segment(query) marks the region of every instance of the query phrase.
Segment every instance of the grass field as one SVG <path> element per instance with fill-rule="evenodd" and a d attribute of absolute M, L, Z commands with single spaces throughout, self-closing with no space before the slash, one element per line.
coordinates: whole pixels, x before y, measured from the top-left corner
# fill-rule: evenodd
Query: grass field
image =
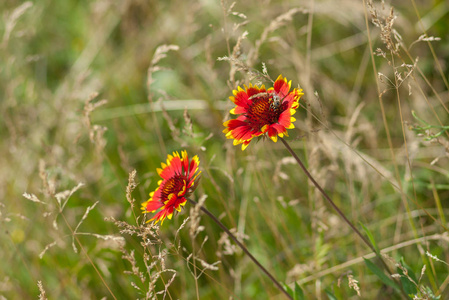
<path fill-rule="evenodd" d="M 357 1 L 353 0 L 289 1 L 158 1 L 154 0 L 30 1 L 5 0 L 0 2 L 0 244 L 0 299 L 283 299 L 287 298 L 213 220 L 189 203 L 170 220 L 155 224 L 146 222 L 153 214 L 143 215 L 140 206 L 158 186 L 159 176 L 156 171 L 173 151 L 185 151 L 200 158 L 201 181 L 191 198 L 200 202 L 237 236 L 274 278 L 296 292 L 295 299 L 449 299 L 449 131 L 449 4 L 446 0 Z M 223 134 L 223 122 L 236 117 L 228 113 L 235 105 L 228 99 L 239 86 L 253 84 L 271 86 L 280 73 L 293 82 L 291 87 L 303 89 L 294 127 L 285 139 L 343 214 L 381 254 L 390 275 L 371 249 L 341 217 L 300 168 L 281 141 L 253 140 L 244 152 Z"/>

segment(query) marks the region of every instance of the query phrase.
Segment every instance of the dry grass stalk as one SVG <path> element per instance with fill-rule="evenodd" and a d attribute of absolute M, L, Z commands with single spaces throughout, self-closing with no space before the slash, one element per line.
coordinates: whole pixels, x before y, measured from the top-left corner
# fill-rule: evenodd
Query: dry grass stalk
<path fill-rule="evenodd" d="M 259 51 L 261 46 L 267 39 L 269 34 L 284 26 L 288 23 L 292 21 L 294 15 L 301 12 L 304 13 L 308 13 L 307 9 L 301 8 L 293 8 L 288 11 L 280 15 L 270 22 L 270 23 L 263 31 L 259 39 L 255 42 L 255 46 L 248 53 L 248 58 L 247 62 L 249 66 L 253 66 L 257 60 L 259 55 Z"/>
<path fill-rule="evenodd" d="M 16 8 L 9 14 L 6 14 L 5 19 L 4 28 L 4 32 L 2 42 L 0 45 L 0 48 L 5 48 L 7 45 L 10 38 L 11 34 L 19 19 L 27 10 L 33 6 L 33 3 L 30 1 L 26 1 Z"/>
<path fill-rule="evenodd" d="M 399 47 L 399 43 L 394 43 L 392 37 L 394 21 L 396 18 L 393 7 L 390 8 L 390 12 L 388 16 L 384 18 L 384 21 L 380 20 L 378 12 L 374 6 L 372 0 L 368 0 L 367 3 L 371 16 L 371 20 L 374 25 L 380 29 L 380 35 L 381 39 L 386 46 L 389 51 L 393 54 L 398 54 Z"/>
<path fill-rule="evenodd" d="M 229 237 L 226 233 L 222 232 L 220 238 L 217 243 L 218 245 L 218 249 L 216 253 L 218 257 L 222 257 L 224 255 L 231 255 L 238 254 L 242 253 L 242 249 L 233 243 L 232 243 Z M 249 240 L 249 236 L 244 234 L 245 233 L 238 232 L 237 228 L 231 228 L 229 231 L 242 243 L 244 243 L 244 240 Z"/>
<path fill-rule="evenodd" d="M 41 300 L 47 300 L 46 292 L 41 281 L 38 281 L 37 286 L 38 284 L 39 292 L 40 292 L 39 297 L 38 299 Z"/>
<path fill-rule="evenodd" d="M 76 254 L 78 251 L 75 245 L 75 234 L 77 234 L 77 231 L 79 227 L 80 227 L 82 223 L 87 217 L 90 211 L 94 209 L 95 207 L 99 202 L 100 201 L 96 201 L 92 206 L 88 206 L 83 216 L 76 227 L 75 228 L 72 235 L 72 247 L 74 250 Z"/>
<path fill-rule="evenodd" d="M 201 212 L 201 207 L 205 202 L 206 198 L 207 200 L 207 195 L 203 195 L 198 201 L 198 204 L 194 206 L 194 207 L 190 209 L 190 225 L 189 234 L 193 240 L 194 239 L 195 239 L 200 232 L 204 231 L 205 227 L 200 225 L 201 217 L 200 210 Z"/>
<path fill-rule="evenodd" d="M 358 281 L 354 279 L 353 275 L 347 275 L 348 281 L 348 286 L 356 291 L 358 296 L 360 297 L 361 296 L 360 289 L 358 285 Z"/>
<path fill-rule="evenodd" d="M 156 49 L 154 54 L 150 65 L 147 72 L 147 88 L 149 92 L 151 86 L 154 81 L 153 77 L 153 73 L 161 70 L 165 70 L 166 68 L 157 65 L 160 61 L 161 60 L 166 57 L 168 52 L 171 51 L 177 51 L 179 50 L 179 46 L 175 45 L 164 45 L 158 46 Z"/>
<path fill-rule="evenodd" d="M 92 125 L 90 116 L 93 111 L 97 108 L 107 103 L 107 99 L 103 99 L 95 103 L 92 102 L 98 95 L 98 93 L 92 93 L 86 101 L 84 106 L 83 113 L 83 119 L 86 126 L 89 132 L 89 138 L 91 142 L 95 144 L 97 153 L 100 153 L 104 148 L 106 144 L 106 141 L 104 137 L 104 133 L 106 132 L 107 128 L 103 126 L 97 125 Z"/>
<path fill-rule="evenodd" d="M 136 180 L 136 176 L 137 172 L 138 171 L 134 170 L 129 173 L 128 184 L 126 188 L 126 198 L 129 203 L 130 203 L 132 210 L 134 207 L 134 205 L 136 200 L 132 197 L 132 193 L 137 186 Z"/>

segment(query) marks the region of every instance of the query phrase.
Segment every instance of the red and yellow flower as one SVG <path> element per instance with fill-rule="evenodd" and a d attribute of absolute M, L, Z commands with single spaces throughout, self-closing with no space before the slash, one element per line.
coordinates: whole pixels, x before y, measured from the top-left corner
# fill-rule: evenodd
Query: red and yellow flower
<path fill-rule="evenodd" d="M 171 219 L 175 210 L 180 211 L 187 201 L 187 197 L 191 194 L 196 186 L 195 181 L 201 172 L 200 170 L 198 173 L 199 161 L 198 156 L 194 156 L 190 162 L 186 151 L 182 151 L 180 156 L 178 152 L 173 152 L 173 155 L 168 155 L 167 163 L 161 163 L 162 168 L 158 168 L 157 171 L 163 180 L 158 181 L 158 186 L 155 191 L 150 193 L 150 199 L 142 204 L 142 210 L 146 213 L 153 213 L 159 209 L 161 210 L 152 218 L 147 222 L 154 221 L 161 221 L 161 225 L 165 218 Z"/>
<path fill-rule="evenodd" d="M 261 136 L 265 134 L 276 143 L 278 137 L 288 136 L 287 129 L 295 128 L 293 123 L 296 119 L 293 116 L 299 106 L 299 99 L 303 94 L 301 89 L 294 89 L 290 92 L 291 86 L 291 82 L 279 75 L 272 87 L 266 90 L 264 84 L 260 88 L 256 85 L 249 84 L 248 88 L 245 84 L 243 89 L 240 87 L 232 92 L 234 96 L 229 97 L 232 102 L 237 106 L 230 111 L 231 114 L 240 115 L 235 119 L 229 120 L 222 124 L 226 127 L 223 131 L 228 139 L 234 139 L 234 145 L 242 144 L 242 150 L 245 150 L 253 138 Z"/>

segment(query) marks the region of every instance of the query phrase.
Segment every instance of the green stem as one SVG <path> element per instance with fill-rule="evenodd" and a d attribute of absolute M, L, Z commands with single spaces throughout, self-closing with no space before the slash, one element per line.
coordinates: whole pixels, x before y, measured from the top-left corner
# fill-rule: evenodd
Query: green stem
<path fill-rule="evenodd" d="M 204 207 L 200 205 L 200 209 L 207 215 L 233 240 L 244 252 L 270 279 L 276 286 L 279 290 L 283 292 L 287 298 L 293 300 L 292 296 L 288 293 L 276 279 L 271 275 L 247 249 L 229 230 L 226 226 L 222 223 L 208 210 Z M 195 201 L 188 198 L 186 199 L 192 204 L 195 206 L 199 204 Z"/>

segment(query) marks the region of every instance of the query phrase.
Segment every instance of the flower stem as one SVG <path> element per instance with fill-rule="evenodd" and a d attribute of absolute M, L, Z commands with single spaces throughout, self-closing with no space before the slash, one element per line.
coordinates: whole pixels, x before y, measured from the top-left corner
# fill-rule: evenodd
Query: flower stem
<path fill-rule="evenodd" d="M 300 159 L 283 138 L 279 138 L 290 153 L 295 159 L 298 163 L 304 172 L 324 197 L 341 217 L 362 240 L 377 256 L 388 273 L 391 275 L 391 272 L 383 259 L 380 254 L 375 248 L 361 233 L 347 218 L 344 214 L 327 194 L 321 186 L 320 186 L 309 172 Z"/>
<path fill-rule="evenodd" d="M 293 298 L 292 297 L 282 286 L 260 263 L 249 251 L 230 231 L 225 225 L 221 222 L 208 210 L 205 207 L 201 206 L 200 209 L 207 215 L 233 240 L 244 252 L 270 279 L 276 286 L 279 290 L 283 292 L 287 298 L 292 300 Z M 186 199 L 192 204 L 196 206 L 199 204 L 195 201 L 188 198 Z"/>

